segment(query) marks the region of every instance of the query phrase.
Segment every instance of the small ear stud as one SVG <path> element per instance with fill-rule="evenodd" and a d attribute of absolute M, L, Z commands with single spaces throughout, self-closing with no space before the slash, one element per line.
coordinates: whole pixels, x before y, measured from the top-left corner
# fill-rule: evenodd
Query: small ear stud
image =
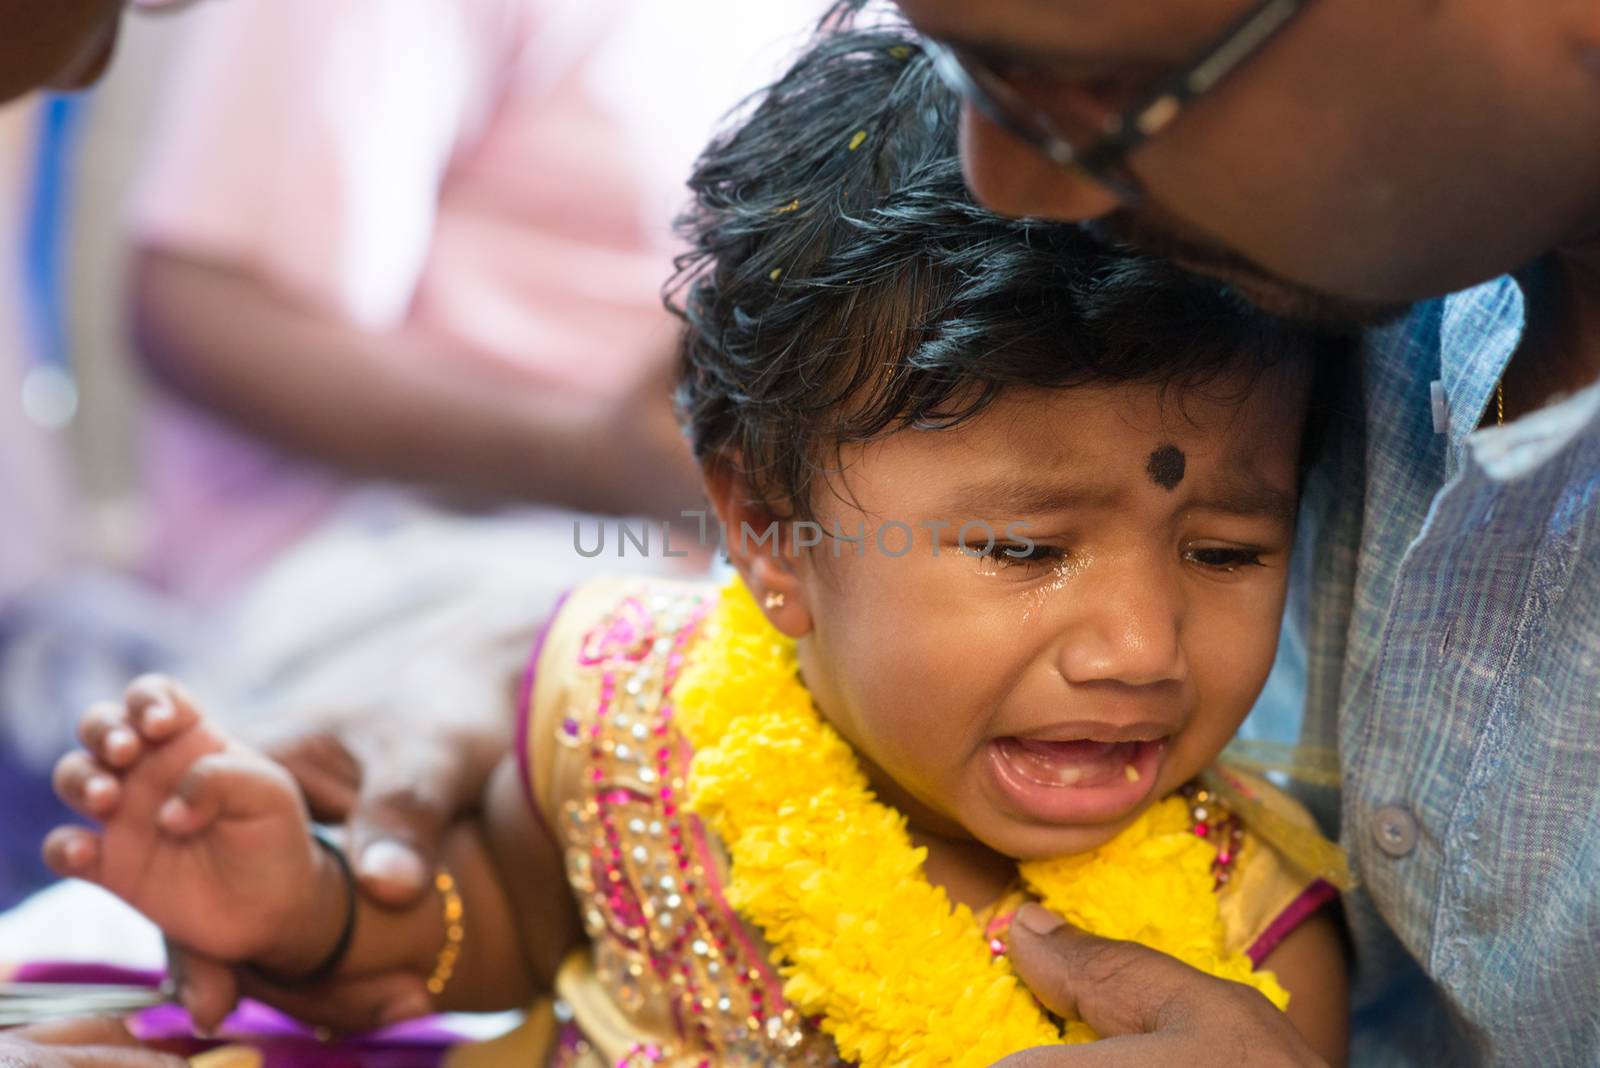
<path fill-rule="evenodd" d="M 773 610 L 782 608 L 786 602 L 786 598 L 784 593 L 776 591 L 766 593 L 763 603 L 766 610 Z"/>

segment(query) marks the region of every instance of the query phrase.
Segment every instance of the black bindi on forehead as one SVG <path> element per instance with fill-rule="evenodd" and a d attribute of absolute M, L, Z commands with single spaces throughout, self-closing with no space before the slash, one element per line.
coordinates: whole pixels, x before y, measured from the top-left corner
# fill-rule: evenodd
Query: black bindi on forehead
<path fill-rule="evenodd" d="M 1184 478 L 1186 467 L 1186 458 L 1184 453 L 1174 445 L 1166 444 L 1157 448 L 1150 454 L 1146 467 L 1147 473 L 1155 484 L 1169 491 L 1174 491 Z"/>

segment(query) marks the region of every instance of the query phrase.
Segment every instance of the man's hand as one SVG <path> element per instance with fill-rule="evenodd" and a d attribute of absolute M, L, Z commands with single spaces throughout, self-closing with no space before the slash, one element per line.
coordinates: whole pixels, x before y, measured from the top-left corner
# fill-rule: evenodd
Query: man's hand
<path fill-rule="evenodd" d="M 269 724 L 252 736 L 266 754 L 287 768 L 300 785 L 317 820 L 345 824 L 348 854 L 364 892 L 379 903 L 399 907 L 414 904 L 431 886 L 441 844 L 452 822 L 476 810 L 489 776 L 511 743 L 509 716 L 474 716 L 469 722 L 442 705 L 427 715 L 411 714 L 394 707 L 295 723 Z"/>
<path fill-rule="evenodd" d="M 121 1022 L 113 1019 L 91 1019 L 36 1026 L 0 1033 L 0 1068 L 185 1068 L 186 1062 L 181 1058 L 142 1047 Z"/>
<path fill-rule="evenodd" d="M 277 987 L 252 970 L 235 968 L 168 943 L 169 969 L 181 1002 L 200 1034 L 215 1033 L 242 997 L 250 997 L 273 1006 L 304 1023 L 343 1033 L 364 1032 L 430 1014 L 434 1006 L 422 976 L 402 971 L 356 976 L 342 976 L 314 986 Z"/>
<path fill-rule="evenodd" d="M 1324 1062 L 1308 1047 L 1290 1020 L 1254 989 L 1205 974 L 1169 956 L 1133 943 L 1104 940 L 1074 929 L 1048 911 L 1031 904 L 1019 911 L 1011 933 L 1010 957 L 1017 972 L 1041 1002 L 1058 1015 L 1085 1020 L 1103 1039 L 1094 1045 L 1046 1047 L 1024 1051 L 1000 1061 L 1000 1068 L 1069 1068 L 1080 1065 L 1102 1068 L 1268 1068 L 1325 1068 Z"/>

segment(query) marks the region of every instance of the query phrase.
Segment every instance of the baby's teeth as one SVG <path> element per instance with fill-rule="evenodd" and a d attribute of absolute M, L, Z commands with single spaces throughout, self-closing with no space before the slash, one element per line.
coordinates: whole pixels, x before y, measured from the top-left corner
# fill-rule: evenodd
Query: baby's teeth
<path fill-rule="evenodd" d="M 1141 777 L 1140 772 L 1132 764 L 1125 764 L 1124 769 L 1124 774 L 1127 780 L 1134 783 L 1138 782 Z"/>
<path fill-rule="evenodd" d="M 1082 768 L 1070 767 L 1058 769 L 1056 776 L 1060 784 L 1064 785 L 1071 785 L 1077 782 L 1081 778 L 1082 772 Z"/>

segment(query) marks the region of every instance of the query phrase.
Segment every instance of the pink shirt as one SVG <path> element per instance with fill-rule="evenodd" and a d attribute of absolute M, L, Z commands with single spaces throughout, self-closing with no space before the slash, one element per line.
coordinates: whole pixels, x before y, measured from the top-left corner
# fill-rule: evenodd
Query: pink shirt
<path fill-rule="evenodd" d="M 670 346 L 675 324 L 660 307 L 660 287 L 671 271 L 670 219 L 683 203 L 682 180 L 723 113 L 779 72 L 821 10 L 821 0 L 696 0 L 694 7 L 642 0 L 232 0 L 193 11 L 135 212 L 138 242 L 247 267 L 318 308 L 375 331 L 418 326 L 478 359 L 509 362 L 565 391 L 601 389 L 618 369 Z M 158 577 L 191 596 L 218 593 L 324 517 L 347 487 L 336 475 L 290 460 L 168 399 L 152 433 L 151 479 L 159 529 L 153 565 Z"/>

